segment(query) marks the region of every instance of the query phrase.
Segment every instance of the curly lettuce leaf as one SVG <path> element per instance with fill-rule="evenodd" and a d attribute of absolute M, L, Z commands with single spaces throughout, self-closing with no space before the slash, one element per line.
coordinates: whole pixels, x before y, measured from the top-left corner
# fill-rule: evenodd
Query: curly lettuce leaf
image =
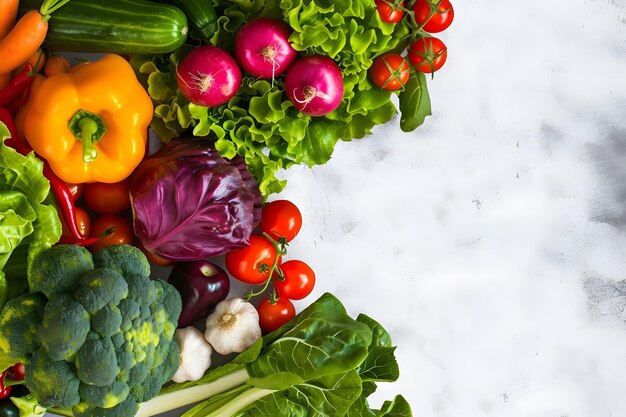
<path fill-rule="evenodd" d="M 344 99 L 335 111 L 323 117 L 311 117 L 297 111 L 285 95 L 282 79 L 278 78 L 273 85 L 268 81 L 245 77 L 237 94 L 226 104 L 210 108 L 190 104 L 176 88 L 176 67 L 180 59 L 185 56 L 192 46 L 186 45 L 168 57 L 134 57 L 132 63 L 154 102 L 155 114 L 151 127 L 165 143 L 191 129 L 194 136 L 209 137 L 222 156 L 229 158 L 238 155 L 244 158 L 264 197 L 282 191 L 286 182 L 277 178 L 277 173 L 295 164 L 319 165 L 328 162 L 337 142 L 362 138 L 371 132 L 374 126 L 388 122 L 396 115 L 397 110 L 391 99 L 392 93 L 378 88 L 371 83 L 367 74 L 374 58 L 388 52 L 402 50 L 407 47 L 411 37 L 411 28 L 408 19 L 397 25 L 382 22 L 372 0 L 277 0 L 213 0 L 218 17 L 217 30 L 211 39 L 212 43 L 232 52 L 234 36 L 245 23 L 256 17 L 271 17 L 285 20 L 293 29 L 290 41 L 295 49 L 306 55 L 320 54 L 333 58 L 343 71 Z"/>
<path fill-rule="evenodd" d="M 61 233 L 61 224 L 56 210 L 48 201 L 50 186 L 48 181 L 43 175 L 43 163 L 32 154 L 24 156 L 4 144 L 4 139 L 11 137 L 4 123 L 0 123 L 0 309 L 10 295 L 17 295 L 12 287 L 17 286 L 25 290 L 30 267 L 35 258 L 44 250 L 50 247 L 59 240 Z"/>

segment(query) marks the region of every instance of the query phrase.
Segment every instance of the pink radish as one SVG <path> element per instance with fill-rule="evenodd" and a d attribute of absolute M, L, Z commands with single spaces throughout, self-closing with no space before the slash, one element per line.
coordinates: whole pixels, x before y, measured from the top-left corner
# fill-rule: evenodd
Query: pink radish
<path fill-rule="evenodd" d="M 343 95 L 343 84 L 341 71 L 335 62 L 331 58 L 320 56 L 309 56 L 300 59 L 293 64 L 288 71 L 285 78 L 285 90 L 290 100 L 299 111 L 311 116 L 323 116 L 335 110 L 341 102 Z"/>
<path fill-rule="evenodd" d="M 225 51 L 215 46 L 205 45 L 194 49 L 180 62 L 177 68 L 177 83 L 182 94 L 191 102 L 195 104 L 209 107 L 224 104 L 235 95 L 242 81 L 241 71 L 233 57 Z"/>
<path fill-rule="evenodd" d="M 247 73 L 257 78 L 272 79 L 285 72 L 297 57 L 297 53 L 288 40 L 292 30 L 284 21 L 271 18 L 257 18 L 246 24 L 237 34 L 235 40 L 235 55 L 239 63 Z"/>

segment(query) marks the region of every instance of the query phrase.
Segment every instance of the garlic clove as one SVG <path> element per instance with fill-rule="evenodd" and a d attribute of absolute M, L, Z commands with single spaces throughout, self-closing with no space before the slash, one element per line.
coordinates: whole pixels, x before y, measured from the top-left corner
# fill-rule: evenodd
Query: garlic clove
<path fill-rule="evenodd" d="M 261 337 L 261 329 L 259 325 L 259 319 L 258 312 L 252 304 L 240 298 L 234 298 L 218 303 L 213 313 L 207 317 L 206 323 L 205 338 L 211 345 L 215 351 L 223 355 L 235 352 L 238 353 L 243 352 Z"/>
<path fill-rule="evenodd" d="M 187 381 L 197 381 L 202 377 L 211 364 L 211 355 L 213 350 L 211 346 L 205 339 L 202 333 L 193 326 L 175 330 L 174 339 L 180 347 L 180 363 L 178 369 L 172 378 L 173 382 L 179 383 Z"/>

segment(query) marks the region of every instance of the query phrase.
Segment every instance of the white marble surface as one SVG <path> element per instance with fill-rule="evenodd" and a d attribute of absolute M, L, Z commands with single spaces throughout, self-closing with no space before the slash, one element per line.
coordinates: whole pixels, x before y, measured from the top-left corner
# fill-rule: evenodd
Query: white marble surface
<path fill-rule="evenodd" d="M 497 416 L 531 417 L 626 417 L 626 203 L 626 2 L 622 0 L 557 0 L 549 1 L 455 0 L 455 26 L 440 36 L 449 46 L 449 62 L 430 84 L 434 115 L 414 134 L 402 134 L 397 120 L 376 130 L 372 138 L 339 145 L 330 163 L 312 170 L 296 167 L 284 174 L 290 183 L 280 197 L 291 199 L 301 207 L 306 222 L 300 236 L 291 246 L 292 257 L 306 260 L 316 269 L 319 280 L 316 295 L 328 290 L 339 296 L 353 313 L 364 312 L 380 320 L 393 334 L 403 376 L 396 384 L 382 385 L 373 403 L 402 392 L 409 400 L 417 417 Z"/>

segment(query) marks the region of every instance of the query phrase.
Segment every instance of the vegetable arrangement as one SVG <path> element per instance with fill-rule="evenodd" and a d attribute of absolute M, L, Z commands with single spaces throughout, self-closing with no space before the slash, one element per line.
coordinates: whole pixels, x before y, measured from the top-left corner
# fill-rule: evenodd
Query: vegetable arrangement
<path fill-rule="evenodd" d="M 329 160 L 337 142 L 361 138 L 399 113 L 400 128 L 412 132 L 431 112 L 426 76 L 440 70 L 448 56 L 444 42 L 430 35 L 448 29 L 455 16 L 449 0 L 211 0 L 7 0 L 0 0 L 0 323 L 0 417 L 35 417 L 47 411 L 74 417 L 145 417 L 197 402 L 185 417 L 224 416 L 411 416 L 411 408 L 401 395 L 374 411 L 366 401 L 378 382 L 396 381 L 399 371 L 389 333 L 365 314 L 351 319 L 338 299 L 327 293 L 298 314 L 292 301 L 308 298 L 320 278 L 304 260 L 288 259 L 288 250 L 304 224 L 301 212 L 292 201 L 267 198 L 285 186 L 275 173 L 294 164 L 321 165 Z M 71 64 L 64 51 L 104 53 L 98 59 Z M 253 287 L 246 294 L 231 294 L 231 279 Z M 168 282 L 150 276 L 156 266 L 170 268 Z M 214 355 L 233 355 L 221 359 L 222 366 L 212 367 Z M 150 130 L 161 140 L 149 143 Z"/>

